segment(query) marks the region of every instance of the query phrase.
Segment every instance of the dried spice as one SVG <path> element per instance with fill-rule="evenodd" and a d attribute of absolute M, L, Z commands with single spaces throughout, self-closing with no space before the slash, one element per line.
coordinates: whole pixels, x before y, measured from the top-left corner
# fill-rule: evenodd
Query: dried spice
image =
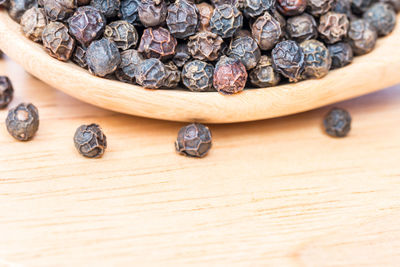
<path fill-rule="evenodd" d="M 286 31 L 289 37 L 297 42 L 303 42 L 303 41 L 317 38 L 318 34 L 316 21 L 315 21 L 314 17 L 313 17 L 308 14 L 304 13 L 304 14 L 297 16 L 292 17 L 287 20 L 286 29 Z"/>
<path fill-rule="evenodd" d="M 331 10 L 334 0 L 307 0 L 307 8 L 308 12 L 314 16 L 319 16 L 324 14 Z"/>
<path fill-rule="evenodd" d="M 13 98 L 14 90 L 11 82 L 7 76 L 0 76 L 0 109 L 6 108 Z"/>
<path fill-rule="evenodd" d="M 199 157 L 199 158 L 203 157 L 207 154 L 210 149 L 212 145 L 212 138 L 211 133 L 208 127 L 207 127 L 202 124 L 197 123 L 193 123 L 181 128 L 178 134 L 177 141 L 176 139 L 175 145 L 176 151 L 181 154 L 192 157 Z"/>
<path fill-rule="evenodd" d="M 240 37 L 233 40 L 232 41 L 229 48 L 228 55 L 233 58 L 239 59 L 243 64 L 247 70 L 249 70 L 255 67 L 260 59 L 261 55 L 261 52 L 256 42 L 252 37 L 247 36 L 245 37 Z"/>
<path fill-rule="evenodd" d="M 306 79 L 311 79 L 315 78 L 318 79 L 323 77 L 327 75 L 331 67 L 331 62 L 332 60 L 328 50 L 323 43 L 316 40 L 306 40 L 299 45 L 303 51 L 305 60 L 305 65 L 304 70 L 302 76 Z"/>
<path fill-rule="evenodd" d="M 89 5 L 90 4 L 90 0 L 76 0 L 77 5 L 78 7 L 81 6 Z"/>
<path fill-rule="evenodd" d="M 249 17 L 256 17 L 262 14 L 266 11 L 271 9 L 271 8 L 275 6 L 275 0 L 241 0 L 243 3 L 244 8 L 243 9 L 244 14 Z"/>
<path fill-rule="evenodd" d="M 375 46 L 377 38 L 377 33 L 370 23 L 363 19 L 359 19 L 351 22 L 348 34 L 348 39 L 351 46 L 355 55 L 362 55 L 370 52 Z"/>
<path fill-rule="evenodd" d="M 91 124 L 89 125 L 81 125 L 76 131 L 73 139 L 75 147 L 82 156 L 90 158 L 98 158 L 102 157 L 107 147 L 107 140 L 106 136 L 103 132 L 99 125 L 95 124 Z"/>
<path fill-rule="evenodd" d="M 329 12 L 320 17 L 320 24 L 318 28 L 321 37 L 326 43 L 331 44 L 341 41 L 347 34 L 349 26 L 349 21 L 346 15 L 339 13 Z"/>
<path fill-rule="evenodd" d="M 73 14 L 74 10 L 77 6 L 75 0 L 44 0 L 43 5 L 44 9 L 48 19 L 54 21 L 62 21 L 68 18 Z"/>
<path fill-rule="evenodd" d="M 196 92 L 203 92 L 212 91 L 214 67 L 210 64 L 203 61 L 198 60 L 194 60 L 184 65 L 182 72 L 182 81 L 185 86 L 191 91 Z"/>
<path fill-rule="evenodd" d="M 0 0 L 0 7 L 7 8 L 9 8 L 10 2 L 9 0 Z"/>
<path fill-rule="evenodd" d="M 212 15 L 214 11 L 214 7 L 211 5 L 205 2 L 203 2 L 201 3 L 196 5 L 197 8 L 199 13 L 199 24 L 198 29 L 201 31 L 211 31 L 210 22 Z"/>
<path fill-rule="evenodd" d="M 32 104 L 21 103 L 16 107 L 9 110 L 6 120 L 6 125 L 7 129 L 11 136 L 20 141 L 28 141 L 34 136 L 38 129 L 39 125 L 39 116 L 37 108 Z"/>
<path fill-rule="evenodd" d="M 193 36 L 190 37 L 188 43 L 188 50 L 192 57 L 196 59 L 203 60 L 212 61 L 217 60 L 221 52 L 223 41 L 221 37 L 214 33 L 206 31 L 202 31 Z"/>
<path fill-rule="evenodd" d="M 372 3 L 376 1 L 377 0 L 351 0 L 351 7 L 354 14 L 360 15 L 364 13 L 371 5 Z"/>
<path fill-rule="evenodd" d="M 75 50 L 72 55 L 71 58 L 72 61 L 79 66 L 83 68 L 85 68 L 87 67 L 86 58 L 86 49 L 81 46 L 77 45 L 79 46 L 76 46 Z"/>
<path fill-rule="evenodd" d="M 380 0 L 381 3 L 385 3 L 390 5 L 394 8 L 395 12 L 399 12 L 400 10 L 400 0 Z"/>
<path fill-rule="evenodd" d="M 134 25 L 140 25 L 140 23 L 138 13 L 138 9 L 140 2 L 140 0 L 121 0 L 120 5 L 120 17 L 124 20 Z"/>
<path fill-rule="evenodd" d="M 173 4 L 168 7 L 168 14 L 166 20 L 167 25 L 169 30 L 175 37 L 180 39 L 184 39 L 196 33 L 198 25 L 198 21 L 199 17 L 197 7 L 193 4 L 190 3 L 185 0 L 178 0 Z"/>
<path fill-rule="evenodd" d="M 335 0 L 332 5 L 331 11 L 336 13 L 340 13 L 345 14 L 351 19 L 353 15 L 352 16 L 351 4 L 351 0 Z"/>
<path fill-rule="evenodd" d="M 29 9 L 37 6 L 37 1 L 35 0 L 13 0 L 9 2 L 8 8 L 8 12 L 11 18 L 19 23 L 24 13 Z"/>
<path fill-rule="evenodd" d="M 277 0 L 277 7 L 280 13 L 281 13 L 286 16 L 293 16 L 298 15 L 304 12 L 307 6 L 307 0 Z"/>
<path fill-rule="evenodd" d="M 167 6 L 164 0 L 141 0 L 141 1 L 138 8 L 138 13 L 141 23 L 146 27 L 152 27 L 163 24 L 165 22 L 167 14 Z"/>
<path fill-rule="evenodd" d="M 120 1 L 118 0 L 91 0 L 91 6 L 92 6 L 98 10 L 107 18 L 114 18 L 118 15 L 120 7 Z"/>
<path fill-rule="evenodd" d="M 160 27 L 155 28 L 146 28 L 143 33 L 139 47 L 138 51 L 142 53 L 146 58 L 157 58 L 163 60 L 168 59 L 173 57 L 175 53 L 177 44 L 177 40 L 170 33 L 167 29 Z"/>
<path fill-rule="evenodd" d="M 229 5 L 225 4 L 216 7 L 211 18 L 210 25 L 211 31 L 217 34 L 223 38 L 227 38 L 232 37 L 235 33 L 237 31 L 242 27 L 243 23 L 243 17 L 240 11 L 236 7 Z"/>
<path fill-rule="evenodd" d="M 145 88 L 152 89 L 157 89 L 163 87 L 168 74 L 164 64 L 158 59 L 154 58 L 144 60 L 140 65 L 136 77 L 136 82 Z"/>
<path fill-rule="evenodd" d="M 171 89 L 175 89 L 178 85 L 181 80 L 181 72 L 175 64 L 171 61 L 166 64 L 165 65 L 166 72 L 166 76 L 163 87 Z"/>
<path fill-rule="evenodd" d="M 241 92 L 244 88 L 246 84 L 247 78 L 247 74 L 245 66 L 241 62 L 240 60 L 231 58 L 224 56 L 223 55 L 216 65 L 213 78 L 213 85 L 215 89 L 219 92 L 223 94 L 235 94 Z"/>
<path fill-rule="evenodd" d="M 346 42 L 340 42 L 335 44 L 328 46 L 329 52 L 331 56 L 332 60 L 332 64 L 331 69 L 341 68 L 349 64 L 353 61 L 353 51 L 350 45 Z"/>
<path fill-rule="evenodd" d="M 75 41 L 69 34 L 68 28 L 64 24 L 60 22 L 51 22 L 47 24 L 43 31 L 42 36 L 43 45 L 47 53 L 51 56 L 59 60 L 64 61 L 68 61 L 72 54 L 74 50 L 75 46 Z"/>
<path fill-rule="evenodd" d="M 131 24 L 123 20 L 120 20 L 112 22 L 110 24 L 106 26 L 104 34 L 104 38 L 105 37 L 113 41 L 119 49 L 124 50 L 126 50 L 132 47 L 136 47 L 138 40 L 138 34 L 135 27 Z"/>
<path fill-rule="evenodd" d="M 135 81 L 137 73 L 139 66 L 144 60 L 142 56 L 138 51 L 133 49 L 128 49 L 130 50 L 123 51 L 121 54 L 121 62 L 119 66 L 119 67 L 115 73 L 118 80 L 129 83 L 135 83 Z"/>
<path fill-rule="evenodd" d="M 281 41 L 283 42 L 278 43 L 272 51 L 272 59 L 273 65 L 275 70 L 284 76 L 288 78 L 290 82 L 296 82 L 301 79 L 301 75 L 304 69 L 305 65 L 305 59 L 304 54 L 300 46 L 296 42 L 291 40 Z"/>
<path fill-rule="evenodd" d="M 86 60 L 88 67 L 89 71 L 93 74 L 97 76 L 103 77 L 114 72 L 120 64 L 121 60 L 120 54 L 118 49 L 114 42 L 110 41 L 106 38 L 103 38 L 99 40 L 93 41 L 87 49 L 86 54 Z"/>
<path fill-rule="evenodd" d="M 188 48 L 187 44 L 183 43 L 180 43 L 176 48 L 176 52 L 172 60 L 175 64 L 177 66 L 181 68 L 182 67 L 191 59 L 191 55 L 188 49 Z"/>
<path fill-rule="evenodd" d="M 262 50 L 270 50 L 279 42 L 282 37 L 282 29 L 280 23 L 267 12 L 262 16 L 261 16 L 256 20 L 252 26 L 252 35 Z"/>
<path fill-rule="evenodd" d="M 44 11 L 42 8 L 32 7 L 24 13 L 24 14 L 21 18 L 21 22 L 20 22 L 24 35 L 33 41 L 37 42 L 41 42 L 42 38 L 42 34 L 44 29 L 47 24 L 47 19 Z"/>
<path fill-rule="evenodd" d="M 103 34 L 106 24 L 106 20 L 102 13 L 95 8 L 90 6 L 85 6 L 83 7 L 79 7 L 73 15 L 69 20 L 69 30 L 71 34 L 81 45 L 85 47 L 89 46 L 92 41 L 97 39 Z"/>
<path fill-rule="evenodd" d="M 263 88 L 264 87 L 269 87 L 277 85 L 281 79 L 279 73 L 277 73 L 274 69 L 272 65 L 272 60 L 267 56 L 261 56 L 261 58 L 259 62 L 255 68 L 249 73 L 249 77 L 251 84 L 257 87 Z"/>
<path fill-rule="evenodd" d="M 345 110 L 340 108 L 333 108 L 325 117 L 323 122 L 325 130 L 327 134 L 333 137 L 343 137 L 347 136 L 351 128 L 351 117 L 349 113 Z"/>
<path fill-rule="evenodd" d="M 396 14 L 391 6 L 387 4 L 381 3 L 376 3 L 371 7 L 364 13 L 363 18 L 371 24 L 376 30 L 379 36 L 385 36 L 392 32 L 396 24 Z"/>

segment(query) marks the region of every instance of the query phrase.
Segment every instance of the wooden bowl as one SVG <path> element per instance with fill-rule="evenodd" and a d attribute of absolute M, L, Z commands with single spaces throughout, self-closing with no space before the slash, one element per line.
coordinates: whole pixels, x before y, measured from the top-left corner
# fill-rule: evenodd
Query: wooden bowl
<path fill-rule="evenodd" d="M 52 58 L 43 50 L 42 46 L 31 41 L 24 37 L 20 30 L 20 26 L 10 18 L 5 11 L 0 11 L 0 48 L 11 58 L 20 64 L 31 74 L 54 87 L 78 99 L 103 108 L 134 115 L 165 120 L 216 123 L 227 123 L 257 120 L 282 116 L 301 112 L 382 89 L 400 82 L 400 29 L 398 25 L 392 34 L 379 40 L 375 49 L 369 54 L 356 58 L 352 64 L 341 69 L 332 71 L 325 77 L 319 80 L 309 80 L 296 83 L 261 89 L 250 89 L 236 95 L 224 96 L 216 92 L 198 93 L 180 90 L 150 90 L 137 86 L 92 76 L 89 72 L 71 63 L 65 63 Z"/>

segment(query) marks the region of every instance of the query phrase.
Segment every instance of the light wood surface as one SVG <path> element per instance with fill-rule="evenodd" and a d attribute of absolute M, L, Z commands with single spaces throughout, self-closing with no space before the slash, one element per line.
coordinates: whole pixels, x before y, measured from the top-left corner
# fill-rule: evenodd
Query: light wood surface
<path fill-rule="evenodd" d="M 257 120 L 297 113 L 358 96 L 390 86 L 400 82 L 400 76 L 398 72 L 400 68 L 400 27 L 396 27 L 395 32 L 385 38 L 379 40 L 376 48 L 372 53 L 355 59 L 354 63 L 342 69 L 334 71 L 324 78 L 319 80 L 310 80 L 295 84 L 290 84 L 271 88 L 252 90 L 247 90 L 240 94 L 231 96 L 223 96 L 216 92 L 204 93 L 197 93 L 175 90 L 147 90 L 140 87 L 119 82 L 99 78 L 91 75 L 86 71 L 70 63 L 64 63 L 52 58 L 46 54 L 41 46 L 30 41 L 21 34 L 19 25 L 10 19 L 4 11 L 0 13 L 0 48 L 29 72 L 49 84 L 79 99 L 104 108 L 124 113 L 145 117 L 176 121 L 195 121 L 213 123 L 224 123 Z"/>
<path fill-rule="evenodd" d="M 399 266 L 400 260 L 400 161 L 400 87 L 395 87 L 337 105 L 349 110 L 353 117 L 352 130 L 348 138 L 334 139 L 324 135 L 321 129 L 321 120 L 329 107 L 288 117 L 241 124 L 211 125 L 214 141 L 210 154 L 204 159 L 191 159 L 175 154 L 173 144 L 179 128 L 185 124 L 132 117 L 108 111 L 86 104 L 48 86 L 24 72 L 20 65 L 4 59 L 0 64 L 0 74 L 9 75 L 17 92 L 11 107 L 28 100 L 38 106 L 41 118 L 39 131 L 32 141 L 25 143 L 17 142 L 8 135 L 4 123 L 7 111 L 0 110 L 0 267 L 31 266 L 45 267 L 50 266 L 227 266 L 330 267 Z M 72 143 L 73 132 L 80 124 L 98 122 L 103 128 L 108 138 L 109 147 L 102 159 L 92 160 L 79 156 Z"/>

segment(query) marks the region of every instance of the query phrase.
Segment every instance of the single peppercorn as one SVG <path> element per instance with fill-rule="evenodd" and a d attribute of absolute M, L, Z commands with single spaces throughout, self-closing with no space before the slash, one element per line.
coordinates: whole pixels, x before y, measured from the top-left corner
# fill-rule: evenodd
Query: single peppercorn
<path fill-rule="evenodd" d="M 20 22 L 24 35 L 30 39 L 35 42 L 41 42 L 42 38 L 42 34 L 44 29 L 47 24 L 47 19 L 44 11 L 42 8 L 32 7 L 24 13 L 24 14 L 21 18 L 21 22 Z"/>
<path fill-rule="evenodd" d="M 320 36 L 326 43 L 331 44 L 341 41 L 347 35 L 349 26 L 349 21 L 346 15 L 339 13 L 329 12 L 320 17 L 320 24 L 318 29 Z"/>
<path fill-rule="evenodd" d="M 69 20 L 69 30 L 71 34 L 81 45 L 85 47 L 89 46 L 92 41 L 97 39 L 103 34 L 105 27 L 106 23 L 106 19 L 101 12 L 99 12 L 96 8 L 89 6 L 82 6 L 84 7 L 79 7 L 73 15 Z"/>
<path fill-rule="evenodd" d="M 154 58 L 150 58 L 143 61 L 139 66 L 136 77 L 136 82 L 145 88 L 152 89 L 157 89 L 163 87 L 168 74 L 164 64 L 158 59 Z"/>
<path fill-rule="evenodd" d="M 297 16 L 292 17 L 287 20 L 286 29 L 286 31 L 289 37 L 297 42 L 303 42 L 303 41 L 317 38 L 318 34 L 316 21 L 315 21 L 314 17 L 313 17 L 308 14 L 304 13 L 304 14 Z"/>
<path fill-rule="evenodd" d="M 74 10 L 77 6 L 75 0 L 44 0 L 43 5 L 44 9 L 48 19 L 52 21 L 63 21 L 68 18 L 73 14 Z"/>
<path fill-rule="evenodd" d="M 103 132 L 99 125 L 95 124 L 91 124 L 89 125 L 82 125 L 78 127 L 74 135 L 73 141 L 76 148 L 81 155 L 85 157 L 92 158 L 98 158 L 102 157 L 107 147 L 107 140 L 106 136 Z"/>
<path fill-rule="evenodd" d="M 328 46 L 329 52 L 331 56 L 332 60 L 332 64 L 331 69 L 341 68 L 349 64 L 353 61 L 353 51 L 350 45 L 346 42 L 340 42 L 335 44 Z"/>
<path fill-rule="evenodd" d="M 262 14 L 266 11 L 271 9 L 271 8 L 275 6 L 275 0 L 241 0 L 243 3 L 243 11 L 245 15 L 245 16 L 254 18 Z"/>
<path fill-rule="evenodd" d="M 132 49 L 128 49 L 128 50 L 122 52 L 121 55 L 121 62 L 119 66 L 119 67 L 115 73 L 118 80 L 129 83 L 135 83 L 135 81 L 137 73 L 139 66 L 144 60 L 144 59 L 140 53 L 136 50 Z"/>
<path fill-rule="evenodd" d="M 93 74 L 97 76 L 103 77 L 114 72 L 120 64 L 121 60 L 120 54 L 117 47 L 114 42 L 110 41 L 105 38 L 99 40 L 93 41 L 87 49 L 86 54 L 86 60 L 88 67 L 89 71 Z"/>
<path fill-rule="evenodd" d="M 272 61 L 271 60 L 268 56 L 261 56 L 261 58 L 259 62 L 255 68 L 249 73 L 249 77 L 251 84 L 257 87 L 263 88 L 264 87 L 269 87 L 277 85 L 281 79 L 280 74 L 275 71 L 272 65 Z"/>
<path fill-rule="evenodd" d="M 203 92 L 212 91 L 214 67 L 210 64 L 203 61 L 197 60 L 192 61 L 185 64 L 182 70 L 182 81 L 185 86 L 191 91 L 196 92 Z"/>
<path fill-rule="evenodd" d="M 351 128 L 351 117 L 349 113 L 345 110 L 340 108 L 333 108 L 325 117 L 323 122 L 325 130 L 327 134 L 333 137 L 343 137 L 347 136 Z"/>
<path fill-rule="evenodd" d="M 134 25 L 140 25 L 140 23 L 138 13 L 138 9 L 140 2 L 140 0 L 121 0 L 120 5 L 120 17 L 124 20 Z"/>
<path fill-rule="evenodd" d="M 262 16 L 261 16 L 253 23 L 252 28 L 252 35 L 262 50 L 270 50 L 279 42 L 282 37 L 282 29 L 280 23 L 267 12 Z"/>
<path fill-rule="evenodd" d="M 376 30 L 379 36 L 385 36 L 392 32 L 396 24 L 396 14 L 391 6 L 387 4 L 381 3 L 377 3 L 373 5 L 364 13 L 363 18 L 371 24 Z"/>
<path fill-rule="evenodd" d="M 277 0 L 277 7 L 280 13 L 281 13 L 286 16 L 293 16 L 298 15 L 304 12 L 307 6 L 307 0 Z"/>
<path fill-rule="evenodd" d="M 64 24 L 60 22 L 51 22 L 47 24 L 43 31 L 42 36 L 43 45 L 47 53 L 51 56 L 59 60 L 64 61 L 68 61 L 72 54 L 74 50 L 75 46 L 75 41 L 69 34 L 68 28 Z"/>
<path fill-rule="evenodd" d="M 20 141 L 28 141 L 34 136 L 38 129 L 39 125 L 39 116 L 37 108 L 32 104 L 21 103 L 16 107 L 9 110 L 8 115 L 6 119 L 6 125 L 7 129 L 11 136 Z"/>
<path fill-rule="evenodd" d="M 189 51 L 188 46 L 186 43 L 180 43 L 182 44 L 178 44 L 176 48 L 176 52 L 172 60 L 175 64 L 177 66 L 181 68 L 182 67 L 188 62 L 191 57 L 191 55 Z"/>
<path fill-rule="evenodd" d="M 77 45 L 71 57 L 71 59 L 74 63 L 83 68 L 85 68 L 87 67 L 86 58 L 86 50 L 84 47 Z"/>
<path fill-rule="evenodd" d="M 146 58 L 157 58 L 163 60 L 165 60 L 173 57 L 175 53 L 177 44 L 177 40 L 170 33 L 167 29 L 160 27 L 155 28 L 146 28 L 143 33 L 139 47 L 138 51 L 142 53 Z"/>
<path fill-rule="evenodd" d="M 197 8 L 195 5 L 190 3 L 185 0 L 178 0 L 174 3 L 168 7 L 168 14 L 166 20 L 167 25 L 169 30 L 175 37 L 180 39 L 184 39 L 196 33 L 197 28 L 199 23 L 198 22 L 199 17 Z"/>
<path fill-rule="evenodd" d="M 163 86 L 164 87 L 170 89 L 175 89 L 178 85 L 181 80 L 181 72 L 175 64 L 171 61 L 165 64 L 166 76 Z"/>
<path fill-rule="evenodd" d="M 205 2 L 203 2 L 201 3 L 196 5 L 197 8 L 199 13 L 199 24 L 198 29 L 201 31 L 211 31 L 210 22 L 212 15 L 214 11 L 214 7 L 211 5 Z"/>
<path fill-rule="evenodd" d="M 362 19 L 358 19 L 351 22 L 348 34 L 348 39 L 351 46 L 355 55 L 362 55 L 370 52 L 375 46 L 377 39 L 377 35 L 376 31 L 368 21 Z"/>
<path fill-rule="evenodd" d="M 24 13 L 29 9 L 37 6 L 37 1 L 35 0 L 13 0 L 9 2 L 8 12 L 10 17 L 14 20 L 19 23 Z"/>
<path fill-rule="evenodd" d="M 310 14 L 314 16 L 319 16 L 324 14 L 331 10 L 334 0 L 307 0 L 307 9 Z"/>
<path fill-rule="evenodd" d="M 224 43 L 221 37 L 214 33 L 206 31 L 201 31 L 195 35 L 190 37 L 187 45 L 189 53 L 191 54 L 193 58 L 201 60 L 213 61 L 217 60 L 221 52 L 222 44 Z"/>
<path fill-rule="evenodd" d="M 236 7 L 229 5 L 225 4 L 216 7 L 211 18 L 210 23 L 211 31 L 217 34 L 223 38 L 227 38 L 232 37 L 235 33 L 237 31 L 242 27 L 243 23 L 243 17 L 240 11 Z"/>
<path fill-rule="evenodd" d="M 306 40 L 299 45 L 303 51 L 305 60 L 305 65 L 302 77 L 308 79 L 312 79 L 314 78 L 319 79 L 327 75 L 330 69 L 332 60 L 328 50 L 324 44 L 316 40 Z"/>
<path fill-rule="evenodd" d="M 14 90 L 11 82 L 7 76 L 0 76 L 0 109 L 2 109 L 8 106 L 9 103 L 11 102 L 13 98 Z"/>
<path fill-rule="evenodd" d="M 200 158 L 205 156 L 208 152 L 212 146 L 212 138 L 211 133 L 208 127 L 207 127 L 202 124 L 197 123 L 193 123 L 181 128 L 179 132 L 178 131 L 178 136 L 175 145 L 176 151 L 181 154 L 192 157 L 198 157 Z"/>
<path fill-rule="evenodd" d="M 97 9 L 98 10 L 107 18 L 114 18 L 118 15 L 120 7 L 120 0 L 91 0 L 91 1 L 90 5 Z"/>
<path fill-rule="evenodd" d="M 288 78 L 290 82 L 296 82 L 301 79 L 301 75 L 304 69 L 305 65 L 305 61 L 304 54 L 300 46 L 294 41 L 290 40 L 279 42 L 272 51 L 272 59 L 273 65 L 275 70 L 284 76 Z"/>
<path fill-rule="evenodd" d="M 245 37 L 240 37 L 233 40 L 232 41 L 229 48 L 228 55 L 233 58 L 239 59 L 243 64 L 247 70 L 249 70 L 255 67 L 260 59 L 261 53 L 256 41 L 251 37 L 247 36 Z"/>
<path fill-rule="evenodd" d="M 118 48 L 122 50 L 126 50 L 132 47 L 136 47 L 138 40 L 138 34 L 135 27 L 131 24 L 126 21 L 122 20 L 118 20 L 118 21 L 111 22 L 110 24 L 106 26 L 104 34 L 104 38 L 105 37 L 111 40 L 116 44 Z"/>
<path fill-rule="evenodd" d="M 377 0 L 351 0 L 351 7 L 354 14 L 361 15 L 371 6 L 371 4 L 375 2 Z"/>
<path fill-rule="evenodd" d="M 138 13 L 140 20 L 145 27 L 152 27 L 163 24 L 165 22 L 167 14 L 167 6 L 164 0 L 141 0 L 141 1 L 138 7 Z"/>
<path fill-rule="evenodd" d="M 216 90 L 222 94 L 235 94 L 241 92 L 244 88 L 246 84 L 247 78 L 247 74 L 245 66 L 241 62 L 240 60 L 231 58 L 224 56 L 222 56 L 216 65 L 213 78 L 213 85 Z"/>

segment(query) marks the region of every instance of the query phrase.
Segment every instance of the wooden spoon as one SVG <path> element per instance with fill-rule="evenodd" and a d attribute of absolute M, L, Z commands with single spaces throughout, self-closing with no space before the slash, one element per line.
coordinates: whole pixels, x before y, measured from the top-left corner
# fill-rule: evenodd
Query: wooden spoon
<path fill-rule="evenodd" d="M 356 58 L 352 64 L 339 70 L 332 71 L 325 77 L 319 80 L 309 80 L 296 83 L 267 88 L 246 90 L 240 94 L 229 96 L 221 95 L 217 92 L 197 93 L 180 90 L 149 90 L 142 87 L 105 79 L 93 76 L 83 69 L 71 63 L 64 63 L 49 56 L 40 45 L 33 42 L 24 37 L 20 30 L 20 26 L 10 18 L 5 11 L 0 11 L 0 48 L 11 58 L 20 64 L 31 74 L 54 87 L 78 99 L 103 108 L 134 115 L 165 120 L 216 123 L 225 123 L 249 121 L 277 117 L 301 112 L 382 89 L 400 82 L 400 29 L 398 25 L 392 34 L 379 40 L 375 49 L 369 54 Z"/>

